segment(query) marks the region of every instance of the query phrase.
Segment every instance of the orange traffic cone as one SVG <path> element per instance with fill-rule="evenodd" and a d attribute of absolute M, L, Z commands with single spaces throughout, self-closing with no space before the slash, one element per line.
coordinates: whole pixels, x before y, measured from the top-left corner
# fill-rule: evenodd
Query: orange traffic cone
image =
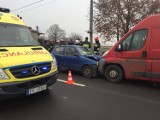
<path fill-rule="evenodd" d="M 73 84 L 74 82 L 72 78 L 71 70 L 70 72 L 69 70 L 68 76 L 68 80 L 65 82 L 68 84 Z"/>

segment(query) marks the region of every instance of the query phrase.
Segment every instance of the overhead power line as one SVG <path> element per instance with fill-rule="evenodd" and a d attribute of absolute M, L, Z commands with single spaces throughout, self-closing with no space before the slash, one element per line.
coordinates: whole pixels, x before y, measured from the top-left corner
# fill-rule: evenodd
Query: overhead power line
<path fill-rule="evenodd" d="M 49 4 L 55 2 L 59 0 L 54 0 L 46 3 L 33 8 L 29 9 L 19 12 L 18 11 L 18 15 L 20 13 L 26 12 L 27 10 L 27 12 L 35 9 Z"/>
<path fill-rule="evenodd" d="M 33 3 L 31 3 L 25 6 L 12 10 L 11 12 L 20 10 L 30 6 L 34 5 L 43 1 L 45 0 L 41 0 Z"/>

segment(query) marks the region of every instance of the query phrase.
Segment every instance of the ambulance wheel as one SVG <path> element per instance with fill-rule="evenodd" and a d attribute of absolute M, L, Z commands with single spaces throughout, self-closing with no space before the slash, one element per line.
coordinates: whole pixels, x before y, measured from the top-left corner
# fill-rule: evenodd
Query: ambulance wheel
<path fill-rule="evenodd" d="M 122 68 L 116 65 L 109 65 L 105 70 L 105 75 L 106 79 L 110 81 L 110 82 L 117 83 L 121 82 L 124 78 L 124 74 L 122 69 L 120 69 Z"/>
<path fill-rule="evenodd" d="M 89 65 L 87 65 L 83 67 L 82 70 L 82 74 L 83 76 L 88 78 L 92 77 L 93 73 L 92 67 Z"/>

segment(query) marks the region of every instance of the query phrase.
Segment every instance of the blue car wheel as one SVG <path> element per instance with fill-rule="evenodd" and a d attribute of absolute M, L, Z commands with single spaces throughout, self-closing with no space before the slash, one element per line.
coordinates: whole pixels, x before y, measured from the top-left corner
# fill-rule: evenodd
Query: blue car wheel
<path fill-rule="evenodd" d="M 93 76 L 93 71 L 91 66 L 89 65 L 85 65 L 82 69 L 82 74 L 84 77 L 88 77 L 89 78 Z"/>

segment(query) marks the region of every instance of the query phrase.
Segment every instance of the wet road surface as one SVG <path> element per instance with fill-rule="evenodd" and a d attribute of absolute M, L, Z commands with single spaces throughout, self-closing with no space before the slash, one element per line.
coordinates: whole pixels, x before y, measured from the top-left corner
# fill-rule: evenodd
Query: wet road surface
<path fill-rule="evenodd" d="M 72 77 L 77 84 L 73 85 L 68 85 L 62 81 L 67 80 L 68 73 L 64 72 L 60 74 L 58 80 L 51 88 L 50 93 L 44 92 L 29 96 L 18 97 L 0 102 L 0 120 L 160 120 L 160 113 L 159 115 L 160 107 L 160 97 L 159 93 L 160 91 L 160 87 L 156 87 L 152 85 L 153 84 L 149 82 L 135 81 L 126 81 L 120 84 L 116 84 L 105 81 L 103 77 L 91 78 L 83 78 L 80 74 L 72 73 Z"/>

